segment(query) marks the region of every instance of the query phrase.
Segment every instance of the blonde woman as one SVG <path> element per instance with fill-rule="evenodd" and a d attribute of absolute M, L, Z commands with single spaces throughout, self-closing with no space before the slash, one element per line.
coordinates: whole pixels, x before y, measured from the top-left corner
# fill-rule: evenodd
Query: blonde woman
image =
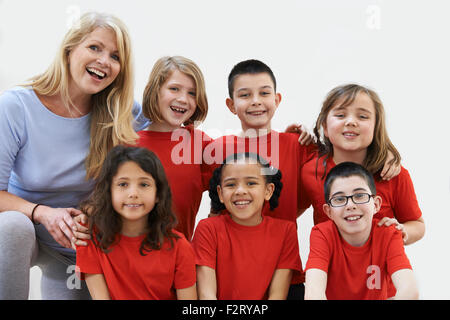
<path fill-rule="evenodd" d="M 133 73 L 130 41 L 127 29 L 119 19 L 107 14 L 87 13 L 80 20 L 66 35 L 52 65 L 42 74 L 33 78 L 30 83 L 4 92 L 0 97 L 0 210 L 0 299 L 27 299 L 29 287 L 29 268 L 37 264 L 43 271 L 41 290 L 43 299 L 77 299 L 90 298 L 84 284 L 80 286 L 67 280 L 75 262 L 75 253 L 70 244 L 74 235 L 79 236 L 72 217 L 82 214 L 76 207 L 91 191 L 101 165 L 109 149 L 118 144 L 132 144 L 138 136 L 135 131 L 148 125 L 140 115 L 140 106 L 134 106 L 133 93 Z"/>

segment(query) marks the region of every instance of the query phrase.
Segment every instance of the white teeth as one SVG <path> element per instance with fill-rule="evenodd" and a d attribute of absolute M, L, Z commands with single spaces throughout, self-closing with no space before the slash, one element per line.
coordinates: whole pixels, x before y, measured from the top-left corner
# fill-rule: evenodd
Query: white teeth
<path fill-rule="evenodd" d="M 136 208 L 140 206 L 139 204 L 128 204 L 124 206 L 135 208 Z"/>
<path fill-rule="evenodd" d="M 87 68 L 88 71 L 93 73 L 99 76 L 99 77 L 103 77 L 101 78 L 105 77 L 106 74 L 98 70 L 91 68 Z"/>
<path fill-rule="evenodd" d="M 356 134 L 352 133 L 344 133 L 344 136 L 356 136 Z"/>
<path fill-rule="evenodd" d="M 186 112 L 186 109 L 179 108 L 171 106 L 171 109 L 177 112 L 181 112 L 182 113 Z"/>
<path fill-rule="evenodd" d="M 349 221 L 353 221 L 357 220 L 361 218 L 361 216 L 354 216 L 350 217 L 344 218 Z"/>
<path fill-rule="evenodd" d="M 246 205 L 250 203 L 250 201 L 237 201 L 233 203 L 235 203 L 235 205 Z"/>
<path fill-rule="evenodd" d="M 250 114 L 256 116 L 262 115 L 264 112 L 265 111 L 255 111 L 253 112 L 247 112 Z"/>

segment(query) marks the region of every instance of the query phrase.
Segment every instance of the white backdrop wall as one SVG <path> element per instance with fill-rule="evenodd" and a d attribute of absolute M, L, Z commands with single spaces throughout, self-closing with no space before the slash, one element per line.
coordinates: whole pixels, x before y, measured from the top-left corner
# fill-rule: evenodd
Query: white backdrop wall
<path fill-rule="evenodd" d="M 116 15 L 126 23 L 132 36 L 135 61 L 135 97 L 139 102 L 150 71 L 154 62 L 163 55 L 183 55 L 195 61 L 204 72 L 210 107 L 209 114 L 201 129 L 215 137 L 240 128 L 239 120 L 229 112 L 225 105 L 227 94 L 227 76 L 233 65 L 244 59 L 255 58 L 264 61 L 273 69 L 278 81 L 278 90 L 283 96 L 282 102 L 273 120 L 273 128 L 281 130 L 294 121 L 302 123 L 311 129 L 327 92 L 337 85 L 352 82 L 368 85 L 379 93 L 385 106 L 390 137 L 401 153 L 403 165 L 410 171 L 426 224 L 426 236 L 406 249 L 418 281 L 422 299 L 450 299 L 449 280 L 446 275 L 450 262 L 447 234 L 450 220 L 449 200 L 450 186 L 448 132 L 450 108 L 448 97 L 450 45 L 448 39 L 450 27 L 450 3 L 445 0 L 417 1 L 395 0 L 341 0 L 298 1 L 237 0 L 217 1 L 213 0 L 167 1 L 68 0 L 53 1 L 0 0 L 0 91 L 7 89 L 45 70 L 52 60 L 67 28 L 77 15 L 90 11 L 108 12 Z M 302 260 L 306 263 L 309 250 L 309 235 L 312 224 L 312 212 L 310 208 L 299 220 L 299 241 Z M 39 269 L 33 269 L 31 276 L 31 298 L 39 299 Z M 198 220 L 207 216 L 209 201 L 205 192 Z"/>

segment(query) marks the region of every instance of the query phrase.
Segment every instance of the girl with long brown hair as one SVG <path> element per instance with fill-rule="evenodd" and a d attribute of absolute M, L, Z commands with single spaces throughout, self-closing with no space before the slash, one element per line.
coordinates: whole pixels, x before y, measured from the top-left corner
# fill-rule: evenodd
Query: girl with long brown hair
<path fill-rule="evenodd" d="M 182 234 L 172 229 L 176 224 L 176 217 L 172 210 L 172 196 L 162 164 L 154 153 L 144 148 L 117 146 L 111 150 L 104 162 L 95 188 L 90 198 L 82 204 L 82 210 L 89 211 L 89 229 L 92 241 L 86 246 L 77 247 L 77 265 L 86 278 L 87 285 L 93 299 L 153 299 L 157 300 L 180 299 L 197 299 L 194 253 L 189 243 Z"/>

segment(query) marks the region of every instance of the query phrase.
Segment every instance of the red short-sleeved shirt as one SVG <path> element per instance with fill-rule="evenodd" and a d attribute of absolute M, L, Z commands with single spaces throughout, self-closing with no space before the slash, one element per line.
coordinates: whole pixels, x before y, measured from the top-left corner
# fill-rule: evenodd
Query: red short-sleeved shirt
<path fill-rule="evenodd" d="M 217 298 L 221 300 L 239 300 L 243 299 L 258 300 L 267 298 L 267 292 L 275 269 L 289 269 L 300 271 L 301 267 L 296 229 L 294 223 L 270 217 L 264 217 L 263 221 L 258 226 L 242 226 L 233 221 L 227 212 L 219 216 L 201 220 L 196 229 L 192 244 L 196 255 L 196 264 L 213 268 L 216 272 L 217 286 Z"/>
<path fill-rule="evenodd" d="M 299 135 L 291 133 L 282 133 L 272 130 L 270 134 L 261 136 L 256 138 L 240 137 L 234 135 L 230 135 L 218 138 L 208 145 L 204 151 L 204 162 L 210 165 L 210 178 L 214 169 L 218 167 L 229 156 L 235 153 L 246 152 L 257 153 L 281 171 L 282 175 L 281 181 L 283 185 L 279 201 L 278 207 L 271 211 L 267 202 L 263 209 L 263 215 L 295 222 L 299 215 L 299 202 L 300 191 L 299 187 L 300 177 L 300 169 L 313 155 L 316 149 L 316 145 L 304 146 L 300 145 L 298 141 Z M 294 276 L 292 283 L 300 283 L 304 282 L 304 271 Z"/>
<path fill-rule="evenodd" d="M 305 269 L 319 269 L 327 272 L 327 286 L 326 293 L 327 299 L 374 300 L 388 298 L 389 279 L 394 272 L 403 269 L 412 269 L 404 250 L 401 232 L 392 227 L 376 228 L 377 219 L 373 219 L 370 237 L 367 242 L 361 247 L 352 246 L 342 239 L 334 222 L 330 220 L 313 227 L 310 237 L 310 253 Z"/>
<path fill-rule="evenodd" d="M 127 237 L 120 234 L 120 241 L 111 247 L 110 253 L 105 253 L 90 240 L 88 246 L 77 246 L 77 259 L 76 263 L 81 273 L 92 274 L 103 274 L 106 281 L 111 299 L 116 300 L 176 300 L 176 289 L 181 289 L 193 286 L 196 282 L 195 261 L 194 253 L 190 244 L 181 233 L 174 231 L 180 238 L 174 241 L 174 247 L 170 250 L 170 243 L 167 239 L 160 250 L 153 250 L 142 256 L 139 251 L 140 246 L 145 235 L 137 237 Z"/>
<path fill-rule="evenodd" d="M 399 175 L 388 181 L 375 179 L 375 184 L 377 193 L 382 199 L 382 203 L 380 211 L 373 217 L 379 219 L 385 217 L 395 218 L 401 223 L 419 219 L 422 214 L 418 204 L 412 181 L 408 172 L 405 168 L 401 167 L 401 171 Z M 318 161 L 316 156 L 303 166 L 301 170 L 301 193 L 300 197 L 301 201 L 300 207 L 307 208 L 312 204 L 314 209 L 314 224 L 330 220 L 322 209 L 325 203 L 323 186 L 325 180 L 324 173 L 323 156 Z M 327 159 L 327 173 L 336 165 L 332 158 Z M 317 176 L 316 175 L 316 162 L 318 163 Z"/>
<path fill-rule="evenodd" d="M 139 138 L 137 145 L 148 149 L 154 152 L 160 160 L 164 168 L 172 193 L 174 209 L 178 222 L 176 229 L 184 234 L 188 240 L 191 240 L 195 225 L 195 221 L 201 202 L 203 192 L 209 189 L 209 184 L 207 168 L 202 165 L 202 161 L 203 149 L 211 139 L 205 134 L 202 131 L 190 128 L 176 130 L 172 132 L 138 131 Z"/>

